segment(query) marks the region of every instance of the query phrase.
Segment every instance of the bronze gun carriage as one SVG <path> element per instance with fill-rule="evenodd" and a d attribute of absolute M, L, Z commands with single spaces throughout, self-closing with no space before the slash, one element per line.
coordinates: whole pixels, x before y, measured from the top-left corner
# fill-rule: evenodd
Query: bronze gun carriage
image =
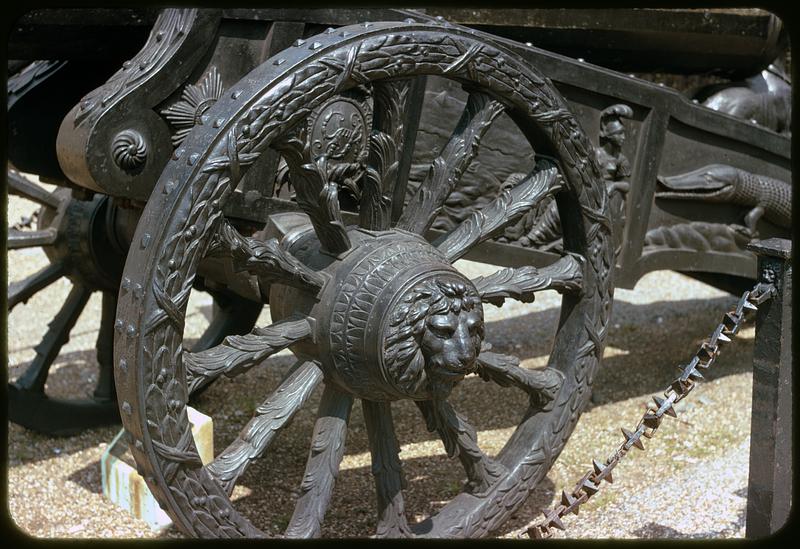
<path fill-rule="evenodd" d="M 320 386 L 322 395 L 296 507 L 284 536 L 318 537 L 341 460 L 354 399 L 361 399 L 376 481 L 379 536 L 475 537 L 488 535 L 515 511 L 553 464 L 587 402 L 602 353 L 615 287 L 632 288 L 647 271 L 673 269 L 734 292 L 755 279 L 755 257 L 744 248 L 752 237 L 788 236 L 791 222 L 790 140 L 787 121 L 773 110 L 754 122 L 713 110 L 674 90 L 578 59 L 551 11 L 513 23 L 456 10 L 444 15 L 398 10 L 169 9 L 77 12 L 56 21 L 48 11 L 24 16 L 10 42 L 11 57 L 34 62 L 9 65 L 10 191 L 42 205 L 35 227 L 9 228 L 8 249 L 44 246 L 52 265 L 9 288 L 10 309 L 63 275 L 75 288 L 52 323 L 29 370 L 9 385 L 11 420 L 46 433 L 65 434 L 110 420 L 108 410 L 118 410 L 141 475 L 181 531 L 199 537 L 259 537 L 268 533 L 238 512 L 229 498 L 238 480 Z M 192 440 L 186 409 L 191 396 L 221 376 L 238 376 L 288 347 L 298 361 L 231 443 L 204 467 Z M 406 517 L 402 472 L 391 404 L 405 399 L 414 401 L 427 428 L 440 436 L 448 454 L 460 460 L 467 478 L 462 491 L 435 514 L 413 525 Z M 653 57 L 652 69 L 725 70 L 736 77 L 759 72 L 779 54 L 779 20 L 767 13 L 734 18 L 683 11 L 684 32 L 707 48 L 706 66 L 686 51 Z M 529 302 L 544 289 L 562 293 L 562 307 L 547 368 L 524 369 L 516 357 L 492 351 L 482 307 L 514 300 Z M 92 290 L 105 295 L 98 348 L 101 371 L 95 402 L 60 402 L 44 393 L 48 370 Z M 518 426 L 496 458 L 480 450 L 475 430 L 447 399 L 460 381 L 471 374 L 525 395 Z M 196 289 L 211 292 L 219 312 L 198 345 L 182 346 L 187 301 Z M 77 38 L 54 48 L 40 34 L 57 23 L 73 38 L 92 28 L 103 47 L 91 51 Z M 605 21 L 594 10 L 560 11 L 562 17 L 585 17 L 588 33 L 610 33 L 621 20 Z M 586 49 L 619 70 L 644 70 L 621 52 L 613 47 Z M 492 274 L 469 278 L 454 263 L 462 258 L 499 266 Z M 664 52 L 663 37 L 639 22 L 641 44 Z M 696 17 L 716 17 L 726 41 L 698 28 Z M 34 174 L 59 188 L 51 194 L 17 172 Z M 273 325 L 253 327 L 263 304 L 269 304 Z M 762 91 L 783 109 L 788 87 Z M 138 49 L 109 38 L 121 29 L 141 45 Z M 709 91 L 709 106 L 725 103 Z"/>

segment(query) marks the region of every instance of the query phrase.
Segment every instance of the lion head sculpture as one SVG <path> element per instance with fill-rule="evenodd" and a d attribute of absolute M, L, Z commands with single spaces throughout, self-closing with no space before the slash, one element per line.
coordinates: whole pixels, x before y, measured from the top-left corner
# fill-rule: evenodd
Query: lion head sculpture
<path fill-rule="evenodd" d="M 404 293 L 391 312 L 384 338 L 384 364 L 392 382 L 407 394 L 419 397 L 423 396 L 443 398 L 447 396 L 458 381 L 474 370 L 475 361 L 479 353 L 484 333 L 483 311 L 480 298 L 471 284 L 453 277 L 438 277 L 424 279 Z"/>

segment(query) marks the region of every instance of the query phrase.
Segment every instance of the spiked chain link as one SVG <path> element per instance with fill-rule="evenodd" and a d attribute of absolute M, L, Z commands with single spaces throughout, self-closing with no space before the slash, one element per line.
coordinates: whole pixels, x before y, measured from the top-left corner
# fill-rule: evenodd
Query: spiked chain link
<path fill-rule="evenodd" d="M 660 425 L 665 414 L 672 417 L 678 417 L 673 406 L 691 392 L 697 381 L 702 380 L 703 376 L 699 370 L 705 370 L 713 364 L 720 352 L 721 345 L 731 342 L 730 336 L 736 335 L 748 311 L 756 311 L 758 305 L 775 296 L 776 290 L 775 285 L 758 282 L 753 289 L 745 291 L 734 310 L 727 312 L 709 339 L 702 343 L 695 355 L 687 364 L 678 366 L 682 373 L 668 387 L 663 393 L 665 398 L 655 396 L 636 428 L 631 432 L 622 427 L 624 441 L 616 451 L 603 463 L 592 459 L 593 468 L 581 478 L 570 493 L 562 490 L 561 503 L 549 511 L 543 511 L 544 518 L 526 529 L 530 538 L 539 539 L 552 538 L 554 528 L 565 530 L 562 518 L 569 513 L 578 514 L 579 508 L 600 490 L 602 481 L 613 482 L 612 471 L 633 446 L 644 451 L 644 445 L 641 437 L 651 438 Z"/>

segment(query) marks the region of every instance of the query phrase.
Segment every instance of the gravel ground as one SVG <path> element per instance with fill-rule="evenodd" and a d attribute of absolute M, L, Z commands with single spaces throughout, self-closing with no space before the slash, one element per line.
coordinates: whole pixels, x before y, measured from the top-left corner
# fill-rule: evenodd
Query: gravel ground
<path fill-rule="evenodd" d="M 744 513 L 748 467 L 753 327 L 748 325 L 707 376 L 707 380 L 679 405 L 679 420 L 668 419 L 644 451 L 631 453 L 615 470 L 614 480 L 575 515 L 565 518 L 567 531 L 558 537 L 591 538 L 739 538 L 744 536 Z M 676 366 L 687 359 L 736 298 L 677 274 L 659 271 L 645 276 L 634 291 L 617 290 L 603 368 L 596 378 L 593 401 L 549 474 L 497 536 L 514 537 L 544 509 L 555 504 L 562 489 L 569 490 L 591 465 L 592 458 L 602 459 L 619 446 L 621 426 L 633 429 L 651 395 L 660 393 L 677 373 Z M 89 430 L 75 437 L 51 438 L 8 424 L 8 494 L 11 517 L 23 532 L 42 538 L 167 538 L 183 536 L 173 528 L 158 534 L 107 501 L 101 493 L 99 457 L 119 429 L 114 427 Z M 297 415 L 268 458 L 253 464 L 232 496 L 238 507 L 267 533 L 277 533 L 287 524 L 301 478 L 319 394 Z M 404 496 L 411 521 L 418 520 L 442 507 L 460 488 L 462 471 L 445 456 L 441 443 L 425 430 L 413 405 L 402 403 L 394 407 L 408 488 Z M 359 405 L 353 411 L 344 462 L 322 533 L 326 537 L 365 537 L 373 534 L 375 506 L 367 440 Z M 529 368 L 544 366 L 558 312 L 558 295 L 545 293 L 533 304 L 510 304 L 501 309 L 486 306 L 487 336 L 496 351 L 517 354 Z M 233 380 L 221 379 L 198 399 L 195 406 L 215 419 L 215 448 L 223 448 L 249 418 L 255 406 L 274 389 L 293 362 L 286 351 L 271 359 L 268 367 L 257 369 Z M 454 394 L 453 403 L 478 429 L 480 445 L 491 455 L 497 452 L 513 430 L 525 400 L 521 394 L 467 377 Z M 98 295 L 91 298 L 49 376 L 47 392 L 64 397 L 89 395 L 96 376 L 94 349 L 101 303 Z M 69 290 L 70 282 L 62 279 L 11 312 L 8 323 L 9 379 L 17 377 L 34 356 L 34 348 Z M 9 253 L 9 282 L 41 268 L 47 261 L 41 250 L 22 250 Z M 211 313 L 211 299 L 200 293 L 190 300 L 185 339 L 198 338 Z M 32 211 L 31 203 L 10 196 L 8 210 L 10 224 Z M 487 270 L 483 266 L 466 262 L 460 266 L 471 276 Z M 269 310 L 265 309 L 259 324 L 269 323 Z"/>

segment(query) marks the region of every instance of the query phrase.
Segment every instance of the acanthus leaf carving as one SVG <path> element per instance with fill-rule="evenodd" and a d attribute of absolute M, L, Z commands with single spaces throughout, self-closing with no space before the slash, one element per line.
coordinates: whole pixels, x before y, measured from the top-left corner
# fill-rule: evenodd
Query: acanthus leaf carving
<path fill-rule="evenodd" d="M 223 343 L 207 350 L 194 353 L 184 352 L 183 359 L 189 392 L 193 392 L 222 375 L 229 377 L 235 376 L 263 362 L 266 358 L 291 345 L 310 336 L 312 332 L 311 326 L 306 318 L 282 320 L 266 328 L 257 329 L 251 334 L 226 337 Z"/>
<path fill-rule="evenodd" d="M 533 302 L 536 292 L 552 289 L 562 293 L 566 291 L 580 291 L 583 277 L 583 266 L 580 260 L 572 255 L 567 255 L 552 264 L 542 268 L 528 266 L 517 268 L 504 268 L 490 275 L 478 277 L 472 281 L 483 301 L 491 303 L 497 306 L 502 306 L 506 298 L 511 298 L 524 302 Z"/>

